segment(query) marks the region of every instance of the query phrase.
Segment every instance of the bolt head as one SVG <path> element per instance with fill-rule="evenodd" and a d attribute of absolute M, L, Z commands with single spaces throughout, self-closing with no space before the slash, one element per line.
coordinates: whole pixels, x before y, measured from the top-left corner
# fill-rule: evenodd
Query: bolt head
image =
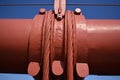
<path fill-rule="evenodd" d="M 76 8 L 75 11 L 75 13 L 80 14 L 81 13 L 81 9 L 80 8 Z"/>
<path fill-rule="evenodd" d="M 39 12 L 40 14 L 44 14 L 46 11 L 46 9 L 45 8 L 41 8 Z"/>
<path fill-rule="evenodd" d="M 61 15 L 63 14 L 57 14 L 57 19 L 60 20 L 61 20 L 63 16 Z"/>

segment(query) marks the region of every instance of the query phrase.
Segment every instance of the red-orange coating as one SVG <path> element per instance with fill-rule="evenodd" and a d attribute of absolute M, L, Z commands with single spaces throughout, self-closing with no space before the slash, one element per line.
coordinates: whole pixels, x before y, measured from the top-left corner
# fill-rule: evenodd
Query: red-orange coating
<path fill-rule="evenodd" d="M 76 37 L 77 41 L 76 46 L 77 46 L 76 55 L 77 55 L 76 59 L 76 63 L 82 63 L 86 62 L 88 65 L 90 74 L 94 74 L 105 75 L 103 74 L 112 75 L 120 75 L 120 70 L 119 72 L 120 64 L 120 36 L 120 20 L 85 20 L 81 15 L 79 16 L 78 13 L 75 17 L 76 23 L 78 22 L 78 26 L 76 28 L 76 33 L 77 31 Z M 33 28 L 33 23 L 36 21 L 31 19 L 0 19 L 0 72 L 3 73 L 27 73 L 27 70 L 29 62 L 31 60 L 36 61 L 41 63 L 43 59 L 43 58 L 41 54 L 37 54 L 38 56 L 38 58 L 31 58 L 30 60 L 29 47 L 30 48 L 29 44 L 30 45 L 29 41 L 30 39 L 31 28 Z M 56 56 L 53 57 L 53 61 L 56 60 L 63 61 L 64 65 L 63 63 L 64 68 L 62 68 L 61 66 L 57 66 L 60 68 L 60 72 L 55 72 L 55 70 L 51 68 L 53 71 L 53 73 L 61 75 L 63 73 L 64 73 L 66 68 L 67 68 L 65 60 L 66 62 L 66 57 L 63 53 L 65 48 L 59 48 L 58 55 L 56 52 L 55 55 L 57 54 L 57 58 Z M 63 36 L 61 40 L 58 42 L 62 42 L 62 40 L 64 38 L 62 47 L 65 45 L 65 41 L 66 37 L 62 34 Z M 62 28 L 63 31 L 61 32 L 64 33 L 65 28 Z M 76 18 L 78 17 L 80 17 L 81 21 L 78 21 L 80 20 Z M 87 56 L 85 57 L 82 56 L 86 56 L 82 53 L 86 53 Z M 52 63 L 50 60 L 50 68 Z M 42 71 L 41 67 L 40 66 L 40 71 Z M 64 21 L 63 19 L 63 23 L 64 25 Z M 84 25 L 84 27 L 82 26 L 80 25 Z M 39 50 L 38 48 L 38 52 L 40 52 Z M 57 49 L 55 49 L 56 51 L 57 53 Z M 76 70 L 78 71 L 80 70 L 78 69 Z M 41 40 L 40 38 L 38 41 Z M 36 23 L 35 23 L 36 25 L 38 24 Z M 42 64 L 39 65 L 42 66 Z M 74 69 L 75 72 L 76 69 Z M 40 19 L 35 19 L 38 20 Z M 35 53 L 30 53 L 33 54 Z M 53 67 L 55 66 L 54 64 Z M 79 77 L 79 72 L 78 75 Z M 40 62 L 39 60 L 40 58 Z"/>

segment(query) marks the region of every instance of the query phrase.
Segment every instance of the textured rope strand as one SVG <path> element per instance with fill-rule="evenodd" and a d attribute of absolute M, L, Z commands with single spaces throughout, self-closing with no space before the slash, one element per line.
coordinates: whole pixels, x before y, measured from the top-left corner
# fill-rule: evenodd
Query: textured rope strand
<path fill-rule="evenodd" d="M 74 76 L 73 71 L 73 33 L 72 29 L 73 31 L 72 26 L 72 15 L 71 11 L 68 11 L 68 20 L 67 18 L 68 22 L 68 27 L 67 25 L 68 29 L 68 34 L 67 32 L 68 38 L 68 47 L 67 60 L 67 80 L 74 80 L 74 78 L 73 74 Z"/>
<path fill-rule="evenodd" d="M 49 62 L 50 58 L 49 60 L 50 56 L 50 38 L 51 34 L 50 30 L 51 32 L 52 19 L 53 15 L 51 14 L 53 14 L 51 10 L 50 12 L 49 10 L 47 20 L 45 28 L 45 41 L 44 45 L 45 45 L 44 50 L 44 54 L 43 58 L 44 56 L 43 63 L 43 79 L 41 80 L 49 80 Z"/>

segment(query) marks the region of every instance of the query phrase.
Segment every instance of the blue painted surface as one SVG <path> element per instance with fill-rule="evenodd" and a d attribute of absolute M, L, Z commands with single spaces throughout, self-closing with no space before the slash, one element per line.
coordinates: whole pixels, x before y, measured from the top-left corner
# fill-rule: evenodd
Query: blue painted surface
<path fill-rule="evenodd" d="M 31 4 L 36 3 L 53 3 L 54 0 L 0 0 L 0 4 L 12 4 L 23 3 L 21 4 L 28 3 L 33 3 Z M 120 0 L 66 0 L 68 4 L 69 3 L 93 3 L 98 4 L 96 3 L 101 4 L 107 4 L 105 3 L 110 4 L 120 4 Z"/>
<path fill-rule="evenodd" d="M 29 76 L 31 75 L 23 74 L 0 74 L 0 80 L 34 80 L 33 77 Z M 90 75 L 88 76 L 83 80 L 120 80 L 120 76 L 108 76 L 110 77 L 106 76 L 98 76 L 94 75 Z"/>
<path fill-rule="evenodd" d="M 2 74 L 1 72 L 0 76 L 0 80 L 34 80 L 33 77 L 30 76 L 26 74 Z"/>
<path fill-rule="evenodd" d="M 73 11 L 74 11 L 74 9 L 78 7 L 81 8 L 83 13 L 87 19 L 120 19 L 120 6 L 101 6 L 103 5 L 95 6 L 89 6 L 83 5 L 85 6 L 77 5 L 67 5 L 67 9 L 69 9 Z M 0 6 L 0 18 L 32 18 L 37 14 L 38 14 L 39 9 L 42 8 L 42 7 L 47 9 L 48 10 L 53 9 L 53 5 L 38 5 L 32 6 L 34 5 L 24 6 L 19 6 L 15 5 L 17 6 Z M 0 0 L 0 5 L 5 4 L 44 4 L 42 3 L 49 4 L 53 4 L 53 1 L 55 0 Z M 120 4 L 120 0 L 67 0 L 67 4 Z M 34 79 L 30 76 L 25 74 L 2 74 L 1 72 L 0 76 L 0 80 L 32 80 Z M 99 76 L 91 75 L 87 77 L 86 76 L 85 80 L 120 80 L 120 76 Z"/>
<path fill-rule="evenodd" d="M 54 4 L 53 3 L 54 0 L 0 0 L 0 5 L 5 4 L 45 4 L 43 3 L 48 4 L 48 5 L 29 5 L 25 6 L 26 5 L 22 6 L 23 5 L 19 6 L 15 5 L 16 6 L 0 6 L 0 18 L 32 18 L 37 14 L 38 14 L 39 9 L 43 7 L 47 9 L 48 10 L 52 9 L 53 11 L 53 5 L 49 5 L 50 4 Z M 73 10 L 73 12 L 76 7 L 77 7 L 81 8 L 84 16 L 88 19 L 120 19 L 120 6 L 102 6 L 102 5 L 97 6 L 93 5 L 95 6 L 90 5 L 92 6 L 88 5 L 90 6 L 84 5 L 67 5 L 67 9 Z M 120 0 L 67 0 L 67 3 L 70 4 L 118 4 L 120 5 Z"/>
<path fill-rule="evenodd" d="M 86 76 L 85 80 L 120 80 L 120 76 L 101 76 L 91 75 L 87 77 Z"/>
<path fill-rule="evenodd" d="M 78 7 L 82 9 L 82 12 L 84 16 L 88 19 L 120 19 L 120 5 L 119 7 L 117 6 L 69 6 L 71 5 L 67 6 L 67 10 L 68 9 L 75 11 L 73 10 Z M 53 11 L 53 7 L 52 5 L 50 6 L 0 6 L 0 18 L 32 18 L 37 14 L 38 14 L 40 8 L 44 7 L 45 8 L 48 10 L 52 9 Z"/>

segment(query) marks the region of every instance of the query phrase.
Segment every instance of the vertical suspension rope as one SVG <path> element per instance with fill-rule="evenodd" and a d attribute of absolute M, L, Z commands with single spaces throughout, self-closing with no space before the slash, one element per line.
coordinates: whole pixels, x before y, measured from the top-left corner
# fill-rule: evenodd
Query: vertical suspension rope
<path fill-rule="evenodd" d="M 72 12 L 70 11 L 67 12 L 68 16 L 68 20 L 67 18 L 68 26 L 67 24 L 68 31 L 67 36 L 68 34 L 68 47 L 67 60 L 67 80 L 74 80 L 74 79 L 73 75 L 74 77 L 73 70 L 73 31 L 72 18 Z"/>
<path fill-rule="evenodd" d="M 73 19 L 72 17 L 73 30 L 73 67 L 75 67 L 76 61 L 77 50 L 76 49 L 76 26 L 75 22 L 76 24 L 75 15 L 72 11 L 72 15 Z"/>
<path fill-rule="evenodd" d="M 45 26 L 45 30 L 44 39 L 44 43 L 43 56 L 43 76 L 42 80 L 49 80 L 49 65 L 50 63 L 49 64 L 50 56 L 50 43 L 51 39 L 50 41 L 51 35 L 51 28 L 53 21 L 52 23 L 53 19 L 52 21 L 53 17 L 52 19 L 53 15 L 53 12 L 51 11 L 50 10 L 47 14 L 47 18 L 46 16 L 47 19 L 44 26 Z"/>
<path fill-rule="evenodd" d="M 51 25 L 51 29 L 50 33 L 51 31 L 50 42 L 50 57 L 49 61 L 50 59 L 49 64 L 50 66 L 49 67 L 51 70 L 48 70 L 51 72 L 52 69 L 53 56 L 55 54 L 54 49 L 54 44 L 53 46 L 54 42 L 54 14 L 52 14 L 52 20 Z M 51 80 L 52 76 L 52 75 L 51 73 L 49 79 L 50 77 L 50 80 Z"/>
<path fill-rule="evenodd" d="M 67 24 L 68 14 L 67 16 L 67 12 L 66 10 L 65 16 L 65 20 L 64 33 L 64 63 L 68 63 L 66 61 L 67 52 L 68 46 L 67 40 L 68 42 L 67 31 L 68 33 L 67 27 L 68 25 Z M 66 75 L 67 71 L 67 65 L 65 65 L 64 70 L 65 71 L 64 74 L 64 79 L 67 80 L 66 78 L 67 74 Z"/>
<path fill-rule="evenodd" d="M 45 57 L 43 56 L 44 54 L 44 49 L 45 37 L 45 30 L 47 18 L 48 11 L 47 13 L 46 11 L 44 21 L 42 29 L 42 51 L 41 52 L 43 57 Z M 45 58 L 42 58 L 42 61 L 41 61 L 43 65 L 43 59 Z"/>

